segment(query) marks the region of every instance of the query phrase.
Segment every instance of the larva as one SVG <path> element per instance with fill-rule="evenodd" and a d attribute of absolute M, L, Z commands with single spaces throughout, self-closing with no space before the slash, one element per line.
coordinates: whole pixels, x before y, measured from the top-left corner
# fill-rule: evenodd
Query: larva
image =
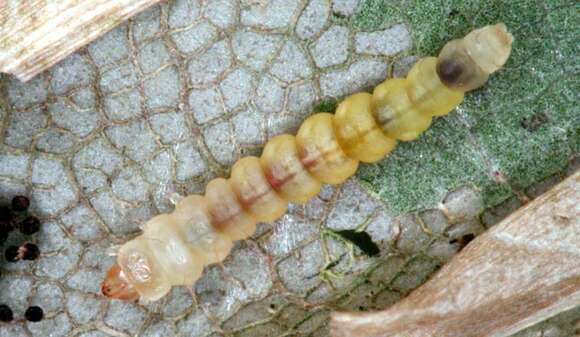
<path fill-rule="evenodd" d="M 208 183 L 204 196 L 196 195 L 188 196 L 177 202 L 173 213 L 157 215 L 145 224 L 141 235 L 121 246 L 118 251 L 117 262 L 108 272 L 102 284 L 102 293 L 111 298 L 154 301 L 159 299 L 169 292 L 172 286 L 193 284 L 200 276 L 204 266 L 221 261 L 229 254 L 234 241 L 249 237 L 255 231 L 256 223 L 273 221 L 285 213 L 289 202 L 304 203 L 318 193 L 322 184 L 340 184 L 356 172 L 359 162 L 376 162 L 392 151 L 398 141 L 409 141 L 415 139 L 430 126 L 433 117 L 446 115 L 462 102 L 465 92 L 479 87 L 484 84 L 490 74 L 501 68 L 509 56 L 513 39 L 503 23 L 474 30 L 462 39 L 454 40 L 445 45 L 438 58 L 428 57 L 419 60 L 412 68 L 406 78 L 388 79 L 376 87 L 372 93 L 356 93 L 345 98 L 338 106 L 335 114 L 319 113 L 313 115 L 303 122 L 295 136 L 285 134 L 272 138 L 265 146 L 261 157 L 244 157 L 234 164 L 229 179 L 219 178 Z"/>

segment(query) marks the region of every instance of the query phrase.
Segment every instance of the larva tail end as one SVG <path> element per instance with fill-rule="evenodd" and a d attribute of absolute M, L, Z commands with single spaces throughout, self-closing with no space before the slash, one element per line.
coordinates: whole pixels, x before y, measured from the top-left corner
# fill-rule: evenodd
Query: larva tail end
<path fill-rule="evenodd" d="M 495 25 L 495 27 L 498 32 L 498 34 L 501 38 L 505 45 L 511 46 L 514 40 L 514 38 L 512 34 L 508 32 L 507 27 L 504 23 L 499 23 Z"/>
<path fill-rule="evenodd" d="M 130 283 L 125 276 L 122 270 L 118 264 L 114 264 L 108 271 L 101 285 L 101 291 L 103 295 L 109 298 L 116 299 L 131 301 L 135 301 L 139 299 L 139 295 L 135 289 Z"/>
<path fill-rule="evenodd" d="M 488 74 L 492 74 L 502 68 L 510 56 L 514 39 L 513 35 L 509 33 L 504 23 L 498 23 L 498 24 L 486 26 L 473 31 L 465 36 L 464 40 L 467 51 L 471 58 L 477 63 L 480 68 Z"/>
<path fill-rule="evenodd" d="M 507 61 L 512 51 L 513 35 L 507 31 L 506 25 L 502 23 L 490 25 L 475 30 L 471 32 L 462 39 L 452 40 L 445 45 L 438 56 L 436 70 L 440 80 L 449 88 L 453 90 L 465 92 L 477 89 L 485 84 L 488 79 L 489 75 L 501 69 Z"/>

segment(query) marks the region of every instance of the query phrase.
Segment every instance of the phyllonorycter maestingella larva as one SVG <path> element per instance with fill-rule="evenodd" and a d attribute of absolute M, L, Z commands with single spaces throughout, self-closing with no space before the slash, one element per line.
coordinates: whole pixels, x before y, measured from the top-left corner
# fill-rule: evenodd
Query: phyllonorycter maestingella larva
<path fill-rule="evenodd" d="M 270 139 L 265 146 L 261 157 L 245 157 L 234 163 L 229 179 L 218 178 L 209 182 L 203 195 L 190 195 L 178 201 L 173 213 L 157 215 L 144 224 L 142 234 L 120 246 L 117 252 L 117 262 L 108 272 L 102 284 L 103 295 L 116 299 L 155 301 L 167 294 L 174 285 L 191 285 L 201 276 L 204 266 L 221 261 L 229 254 L 235 240 L 245 239 L 254 233 L 257 222 L 271 222 L 283 215 L 289 202 L 304 203 L 319 192 L 322 183 L 339 185 L 356 172 L 359 162 L 373 163 L 381 159 L 395 148 L 397 141 L 409 141 L 415 139 L 430 126 L 433 117 L 446 115 L 461 103 L 465 92 L 483 86 L 489 75 L 502 67 L 510 55 L 513 38 L 503 23 L 474 30 L 463 38 L 451 41 L 444 46 L 438 57 L 425 57 L 416 62 L 405 78 L 388 79 L 376 87 L 372 93 L 356 93 L 347 97 L 338 105 L 335 114 L 317 113 L 305 120 L 295 135 L 283 134 Z"/>

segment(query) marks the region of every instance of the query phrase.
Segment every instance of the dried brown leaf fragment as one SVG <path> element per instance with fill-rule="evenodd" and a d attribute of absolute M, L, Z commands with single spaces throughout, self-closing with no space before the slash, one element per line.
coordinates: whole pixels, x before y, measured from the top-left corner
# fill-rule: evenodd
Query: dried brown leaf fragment
<path fill-rule="evenodd" d="M 580 304 L 580 172 L 576 172 L 566 180 L 517 211 L 471 243 L 427 283 L 387 310 L 373 313 L 334 313 L 331 324 L 332 337 L 456 337 L 501 337 L 510 335 Z"/>
<path fill-rule="evenodd" d="M 9 0 L 0 2 L 0 72 L 8 73 L 13 75 L 22 81 L 27 81 L 113 28 L 138 13 L 152 5 L 161 0 L 72 0 L 51 1 L 41 0 L 29 0 L 19 1 Z"/>

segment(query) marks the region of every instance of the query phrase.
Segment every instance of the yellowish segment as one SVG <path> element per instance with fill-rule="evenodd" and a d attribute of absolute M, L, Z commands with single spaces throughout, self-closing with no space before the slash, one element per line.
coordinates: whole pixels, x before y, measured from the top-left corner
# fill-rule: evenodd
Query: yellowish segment
<path fill-rule="evenodd" d="M 378 126 L 372 113 L 373 107 L 372 95 L 365 93 L 358 93 L 348 97 L 339 104 L 333 119 L 336 136 L 344 152 L 350 157 L 361 161 L 370 163 L 375 162 L 381 159 L 387 154 L 393 150 L 396 145 L 396 140 L 385 135 Z"/>
<path fill-rule="evenodd" d="M 203 260 L 183 241 L 176 224 L 176 220 L 172 214 L 161 214 L 149 220 L 144 228 L 143 239 L 147 241 L 149 247 L 164 270 L 168 281 L 173 285 L 191 285 L 200 277 L 203 270 Z M 178 274 L 174 271 L 180 271 Z"/>
<path fill-rule="evenodd" d="M 149 301 L 154 301 L 159 299 L 168 293 L 171 289 L 171 285 L 165 275 L 165 271 L 154 256 L 148 244 L 148 241 L 141 236 L 125 243 L 120 249 L 118 254 L 117 261 L 123 272 L 129 281 L 134 287 L 139 294 L 141 299 Z"/>
<path fill-rule="evenodd" d="M 437 57 L 426 57 L 418 61 L 412 68 L 407 77 L 407 92 L 414 108 L 420 113 L 430 116 L 443 116 L 450 112 L 463 101 L 464 93 L 459 91 L 454 91 L 450 89 L 441 82 L 437 74 L 436 69 Z"/>
<path fill-rule="evenodd" d="M 222 233 L 217 231 L 212 224 L 207 201 L 204 197 L 197 195 L 192 195 L 183 199 L 177 204 L 173 215 L 176 220 L 176 225 L 183 240 L 202 260 L 206 265 L 222 261 L 225 259 L 231 250 L 233 243 L 231 239 Z"/>
<path fill-rule="evenodd" d="M 266 145 L 261 156 L 260 161 L 265 174 L 271 186 L 282 196 L 287 200 L 298 203 L 305 203 L 320 191 L 321 183 L 313 177 L 303 166 L 298 155 L 295 136 L 289 135 L 280 135 L 271 139 Z"/>
<path fill-rule="evenodd" d="M 216 230 L 222 232 L 232 240 L 239 240 L 247 238 L 255 232 L 256 227 L 256 223 L 255 219 L 243 209 L 236 196 L 229 182 L 223 178 L 218 178 L 209 182 L 206 188 L 205 197 L 208 203 L 208 208 L 212 218 L 212 223 Z"/>
<path fill-rule="evenodd" d="M 457 39 L 447 43 L 441 51 L 437 59 L 437 66 L 436 70 L 441 81 L 451 90 L 465 92 L 478 88 L 484 85 L 490 75 L 478 66 L 469 54 L 465 46 L 465 41 L 462 39 Z"/>
<path fill-rule="evenodd" d="M 288 203 L 276 193 L 269 184 L 260 164 L 260 160 L 255 157 L 245 157 L 236 162 L 232 168 L 230 180 L 231 185 L 239 200 L 243 207 L 258 221 L 271 222 L 277 219 L 285 213 Z"/>
<path fill-rule="evenodd" d="M 308 118 L 300 127 L 296 137 L 296 141 L 300 158 L 303 164 L 313 176 L 324 183 L 333 184 L 340 184 L 355 173 L 358 166 L 358 160 L 352 159 L 345 154 L 335 137 L 333 125 L 333 115 L 328 113 L 319 113 Z"/>
<path fill-rule="evenodd" d="M 431 125 L 432 116 L 419 113 L 412 104 L 407 93 L 408 80 L 399 78 L 396 79 L 390 79 L 385 81 L 375 88 L 372 96 L 374 105 L 374 116 L 387 136 L 393 138 L 404 141 L 414 140 Z"/>

